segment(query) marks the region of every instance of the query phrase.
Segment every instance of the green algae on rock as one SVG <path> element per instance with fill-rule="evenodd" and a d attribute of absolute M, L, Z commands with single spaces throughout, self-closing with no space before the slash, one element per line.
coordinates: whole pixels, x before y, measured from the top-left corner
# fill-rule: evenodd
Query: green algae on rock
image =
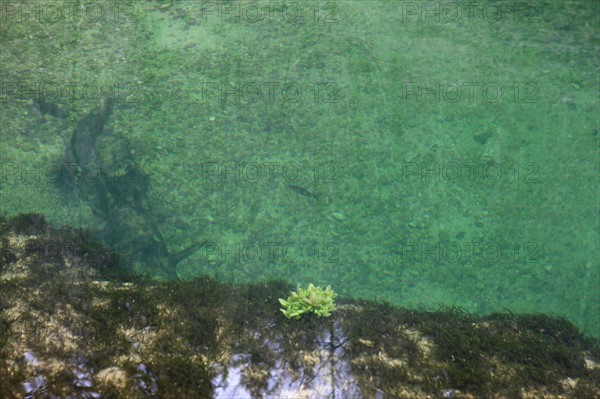
<path fill-rule="evenodd" d="M 342 298 L 331 318 L 305 317 L 301 323 L 287 318 L 272 304 L 292 286 L 279 281 L 250 284 L 228 284 L 206 277 L 188 281 L 156 282 L 122 274 L 118 256 L 82 235 L 78 230 L 50 227 L 39 214 L 0 220 L 0 392 L 6 398 L 42 397 L 163 398 L 230 398 L 235 392 L 239 397 L 270 398 L 276 397 L 429 398 L 600 398 L 600 350 L 598 342 L 580 333 L 568 320 L 542 315 L 520 315 L 508 313 L 476 316 L 455 308 L 426 312 L 394 307 L 388 304 Z"/>

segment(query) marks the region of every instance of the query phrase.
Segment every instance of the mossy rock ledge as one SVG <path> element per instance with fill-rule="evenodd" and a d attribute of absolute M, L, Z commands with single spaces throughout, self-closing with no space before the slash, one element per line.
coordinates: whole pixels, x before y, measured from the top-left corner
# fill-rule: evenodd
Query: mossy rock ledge
<path fill-rule="evenodd" d="M 0 398 L 23 398 L 325 398 L 600 398 L 600 349 L 597 341 L 583 334 L 565 319 L 541 315 L 494 314 L 480 317 L 455 308 L 426 311 L 407 310 L 380 303 L 338 298 L 338 308 L 330 318 L 304 317 L 299 320 L 287 320 L 279 310 L 278 298 L 285 298 L 294 287 L 282 282 L 227 284 L 209 277 L 185 281 L 160 282 L 126 275 L 126 269 L 115 254 L 76 229 L 50 227 L 41 215 L 29 214 L 0 220 Z"/>

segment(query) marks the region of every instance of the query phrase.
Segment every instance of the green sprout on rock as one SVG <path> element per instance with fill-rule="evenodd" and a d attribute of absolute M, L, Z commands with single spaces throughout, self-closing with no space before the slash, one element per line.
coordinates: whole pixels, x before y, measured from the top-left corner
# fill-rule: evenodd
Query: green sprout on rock
<path fill-rule="evenodd" d="M 334 300 L 337 295 L 331 288 L 331 286 L 327 286 L 325 290 L 310 283 L 308 287 L 303 289 L 298 287 L 297 291 L 291 293 L 287 300 L 279 298 L 279 301 L 284 308 L 280 309 L 287 318 L 292 319 L 300 319 L 305 314 L 313 313 L 320 317 L 329 317 L 332 311 L 336 310 L 336 306 Z"/>

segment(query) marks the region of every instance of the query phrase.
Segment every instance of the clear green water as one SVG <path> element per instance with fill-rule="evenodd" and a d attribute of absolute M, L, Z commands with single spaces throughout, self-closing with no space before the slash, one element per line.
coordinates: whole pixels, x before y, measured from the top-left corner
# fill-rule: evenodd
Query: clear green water
<path fill-rule="evenodd" d="M 453 304 L 481 314 L 495 311 L 540 312 L 563 315 L 594 336 L 600 337 L 599 185 L 598 106 L 599 4 L 589 1 L 543 2 L 480 2 L 473 8 L 453 2 L 346 1 L 327 3 L 260 3 L 265 15 L 256 18 L 251 3 L 226 1 L 203 6 L 201 2 L 138 2 L 130 8 L 102 1 L 95 3 L 100 13 L 81 16 L 82 8 L 66 21 L 51 13 L 54 2 L 39 2 L 42 12 L 28 18 L 5 6 L 0 55 L 2 77 L 0 210 L 9 214 L 43 212 L 52 223 L 101 229 L 108 222 L 97 217 L 86 198 L 67 201 L 42 167 L 62 160 L 66 143 L 80 118 L 98 106 L 108 92 L 117 93 L 118 102 L 105 130 L 129 141 L 138 167 L 150 177 L 145 208 L 156 219 L 165 241 L 174 252 L 202 239 L 211 243 L 179 263 L 176 270 L 182 279 L 205 273 L 235 280 L 283 279 L 304 284 L 331 285 L 339 294 L 386 301 L 419 309 Z M 71 112 L 65 120 L 39 112 L 32 98 L 39 95 Z M 90 87 L 102 87 L 103 93 L 92 99 Z M 220 7 L 231 7 L 223 20 Z"/>

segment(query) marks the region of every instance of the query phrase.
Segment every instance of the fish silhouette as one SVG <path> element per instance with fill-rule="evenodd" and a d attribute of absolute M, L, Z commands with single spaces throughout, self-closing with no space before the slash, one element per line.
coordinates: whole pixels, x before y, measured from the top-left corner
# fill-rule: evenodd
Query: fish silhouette
<path fill-rule="evenodd" d="M 289 184 L 288 187 L 289 188 L 293 191 L 301 195 L 318 200 L 318 196 L 317 195 L 302 187 L 297 185 Z"/>

